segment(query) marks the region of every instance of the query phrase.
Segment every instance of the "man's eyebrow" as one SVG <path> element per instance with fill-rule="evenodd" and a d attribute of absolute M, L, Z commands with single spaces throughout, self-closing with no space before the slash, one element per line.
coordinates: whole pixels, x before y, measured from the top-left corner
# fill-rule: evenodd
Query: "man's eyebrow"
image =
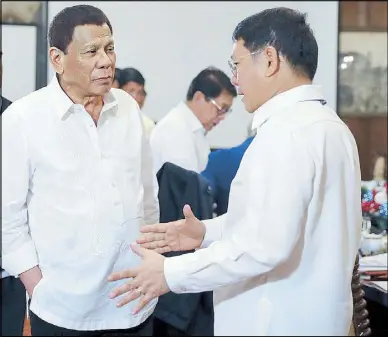
<path fill-rule="evenodd" d="M 95 47 L 93 48 L 97 48 L 101 47 L 102 43 L 100 42 L 92 42 L 88 44 L 83 48 L 85 49 Z M 113 39 L 109 39 L 105 44 L 104 42 L 104 46 L 109 46 L 114 44 L 114 40 Z"/>

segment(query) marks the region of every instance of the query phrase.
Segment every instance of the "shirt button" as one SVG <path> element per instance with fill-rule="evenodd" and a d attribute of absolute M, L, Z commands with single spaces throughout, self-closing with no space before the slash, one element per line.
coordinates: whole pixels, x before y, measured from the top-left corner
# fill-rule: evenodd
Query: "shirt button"
<path fill-rule="evenodd" d="M 182 291 L 185 292 L 188 290 L 184 287 L 182 287 Z"/>
<path fill-rule="evenodd" d="M 112 187 L 116 187 L 116 183 L 114 182 L 112 182 L 111 185 Z"/>
<path fill-rule="evenodd" d="M 114 201 L 114 205 L 116 206 L 120 205 L 120 201 L 116 201 L 118 200 Z"/>

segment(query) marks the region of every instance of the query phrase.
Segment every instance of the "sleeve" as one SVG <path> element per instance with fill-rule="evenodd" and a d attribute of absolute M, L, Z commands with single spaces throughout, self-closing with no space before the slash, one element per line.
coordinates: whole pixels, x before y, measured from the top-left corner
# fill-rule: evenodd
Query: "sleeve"
<path fill-rule="evenodd" d="M 141 170 L 143 187 L 144 191 L 143 198 L 144 216 L 145 224 L 154 224 L 159 223 L 159 219 L 160 215 L 159 211 L 158 190 L 158 184 L 154 170 L 152 154 L 150 144 L 149 137 L 146 132 L 146 130 L 142 121 L 143 128 L 142 137 L 142 158 L 141 163 L 142 167 Z M 140 109 L 137 107 L 140 115 L 141 115 Z"/>
<path fill-rule="evenodd" d="M 178 293 L 193 293 L 213 290 L 221 286 L 234 283 L 270 272 L 289 259 L 301 237 L 306 220 L 308 206 L 312 198 L 315 169 L 313 161 L 304 145 L 295 136 L 280 136 L 277 142 L 266 149 L 260 149 L 261 155 L 250 159 L 249 164 L 252 168 L 249 174 L 249 186 L 240 193 L 247 194 L 238 199 L 245 200 L 245 211 L 241 218 L 235 217 L 229 212 L 228 221 L 236 219 L 236 222 L 228 233 L 223 235 L 221 240 L 213 243 L 208 248 L 200 249 L 193 253 L 165 259 L 165 276 L 171 291 Z"/>
<path fill-rule="evenodd" d="M 227 214 L 227 213 L 221 216 L 211 219 L 207 220 L 203 220 L 202 222 L 205 226 L 206 230 L 205 236 L 201 246 L 201 248 L 205 248 L 215 241 L 217 241 L 221 240 L 222 236 L 223 226 L 224 225 Z"/>
<path fill-rule="evenodd" d="M 29 189 L 29 183 L 32 176 L 32 172 L 25 132 L 23 129 L 23 122 L 17 110 L 17 104 L 13 103 L 4 113 L 1 120 L 2 122 L 2 267 L 12 275 L 16 276 L 38 265 L 38 259 L 34 243 L 30 235 L 29 231 L 27 211 L 27 196 Z"/>

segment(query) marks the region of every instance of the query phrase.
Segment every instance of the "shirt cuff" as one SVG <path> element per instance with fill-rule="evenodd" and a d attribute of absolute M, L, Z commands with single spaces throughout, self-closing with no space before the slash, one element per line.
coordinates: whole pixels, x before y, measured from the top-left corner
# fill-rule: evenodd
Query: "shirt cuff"
<path fill-rule="evenodd" d="M 221 217 L 210 219 L 201 221 L 205 225 L 206 231 L 204 238 L 201 244 L 200 248 L 206 248 L 210 246 L 214 241 L 217 241 L 221 239 L 222 235 L 222 221 L 223 221 Z"/>
<path fill-rule="evenodd" d="M 164 271 L 165 279 L 170 290 L 175 293 L 183 293 L 188 292 L 184 285 L 185 281 L 187 278 L 188 274 L 186 269 L 187 265 L 184 258 L 185 254 L 180 256 L 165 258 L 164 263 Z"/>
<path fill-rule="evenodd" d="M 17 276 L 26 271 L 38 265 L 38 259 L 36 251 L 35 246 L 32 240 L 25 243 L 18 249 L 14 251 L 2 255 L 2 266 L 9 274 L 13 276 Z"/>

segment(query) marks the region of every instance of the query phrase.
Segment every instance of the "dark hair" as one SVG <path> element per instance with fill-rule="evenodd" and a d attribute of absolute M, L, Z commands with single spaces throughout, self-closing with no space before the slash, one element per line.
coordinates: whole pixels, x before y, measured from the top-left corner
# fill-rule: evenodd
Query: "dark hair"
<path fill-rule="evenodd" d="M 120 79 L 122 70 L 119 68 L 115 68 L 114 79 L 115 80 L 119 81 L 117 82 L 120 83 Z"/>
<path fill-rule="evenodd" d="M 145 80 L 141 73 L 136 69 L 134 68 L 125 68 L 121 70 L 119 84 L 120 87 L 124 86 L 126 83 L 130 82 L 134 82 L 140 85 L 144 86 L 145 84 Z"/>
<path fill-rule="evenodd" d="M 282 7 L 265 10 L 257 14 L 255 14 L 245 19 L 238 24 L 233 33 L 233 41 L 243 40 L 246 48 L 251 52 L 257 51 L 267 46 L 272 46 L 281 54 L 285 57 L 290 65 L 296 72 L 301 73 L 313 80 L 316 72 L 318 60 L 318 46 L 312 30 L 306 22 L 306 15 L 294 10 Z"/>
<path fill-rule="evenodd" d="M 93 6 L 87 5 L 78 5 L 65 8 L 56 15 L 50 25 L 48 34 L 49 46 L 51 47 L 55 47 L 66 53 L 69 45 L 72 40 L 75 27 L 85 25 L 95 25 L 102 26 L 103 24 L 107 24 L 112 34 L 113 32 L 111 24 L 109 20 L 102 10 Z"/>
<path fill-rule="evenodd" d="M 216 98 L 221 94 L 223 90 L 226 90 L 231 96 L 236 97 L 237 93 L 235 88 L 231 82 L 230 78 L 222 71 L 220 69 L 213 67 L 208 67 L 200 72 L 192 81 L 189 88 L 187 93 L 186 98 L 189 101 L 193 99 L 194 94 L 198 91 L 202 92 L 207 98 Z"/>

